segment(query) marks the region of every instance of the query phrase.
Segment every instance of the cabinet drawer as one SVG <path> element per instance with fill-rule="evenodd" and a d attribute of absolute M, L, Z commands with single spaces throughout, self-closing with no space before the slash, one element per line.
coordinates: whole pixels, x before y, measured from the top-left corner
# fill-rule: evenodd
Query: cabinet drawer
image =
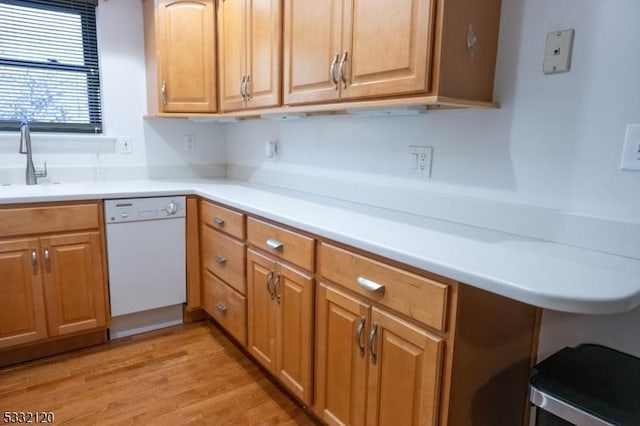
<path fill-rule="evenodd" d="M 247 226 L 248 242 L 252 245 L 309 271 L 313 271 L 314 259 L 314 240 L 311 238 L 280 227 L 263 222 L 250 217 L 247 221 Z"/>
<path fill-rule="evenodd" d="M 63 232 L 76 230 L 97 229 L 100 225 L 100 217 L 98 203 L 86 203 L 88 204 L 58 205 L 35 207 L 13 208 L 0 209 L 0 237 L 31 234 L 38 234 L 56 232 Z"/>
<path fill-rule="evenodd" d="M 203 304 L 205 311 L 211 315 L 222 327 L 238 340 L 241 344 L 246 346 L 247 325 L 246 310 L 246 298 L 234 290 L 209 272 L 205 271 L 203 275 Z"/>
<path fill-rule="evenodd" d="M 242 294 L 246 294 L 245 271 L 246 256 L 244 244 L 206 226 L 201 226 L 201 251 L 202 255 L 201 260 L 203 266 L 226 282 Z"/>
<path fill-rule="evenodd" d="M 202 200 L 200 204 L 200 218 L 201 222 L 221 231 L 229 234 L 239 239 L 244 240 L 245 236 L 244 216 L 243 214 L 216 204 Z"/>
<path fill-rule="evenodd" d="M 320 274 L 325 278 L 421 322 L 440 331 L 445 331 L 448 285 L 414 274 L 366 257 L 322 242 L 319 249 L 319 262 Z M 375 291 L 364 289 L 367 285 L 372 286 L 378 284 L 384 286 L 381 290 Z"/>

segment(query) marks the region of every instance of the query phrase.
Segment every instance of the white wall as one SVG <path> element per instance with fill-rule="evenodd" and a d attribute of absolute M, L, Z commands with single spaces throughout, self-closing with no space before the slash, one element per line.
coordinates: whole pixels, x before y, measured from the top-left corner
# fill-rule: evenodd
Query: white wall
<path fill-rule="evenodd" d="M 635 0 L 604 1 L 600 0 L 504 0 L 495 93 L 503 108 L 493 111 L 439 111 L 416 117 L 324 117 L 284 122 L 258 121 L 227 125 L 228 176 L 430 215 L 434 210 L 433 203 L 444 205 L 451 199 L 458 208 L 462 196 L 470 207 L 496 201 L 510 208 L 513 204 L 527 206 L 522 212 L 535 211 L 540 218 L 555 217 L 559 235 L 570 220 L 588 217 L 581 231 L 589 234 L 602 217 L 604 226 L 621 225 L 637 234 L 640 218 L 640 173 L 619 170 L 626 124 L 640 123 L 640 55 L 636 54 L 640 30 L 635 21 L 640 14 L 640 3 Z M 588 317 L 550 312 L 545 313 L 540 351 L 542 357 L 562 346 L 583 341 L 599 341 L 640 355 L 640 348 L 636 343 L 640 310 L 630 314 L 606 317 Z M 541 71 L 546 32 L 573 27 L 576 32 L 571 73 L 545 77 Z M 407 147 L 413 144 L 434 146 L 433 175 L 428 182 L 406 176 Z M 281 149 L 279 161 L 266 160 L 262 150 L 265 140 L 278 139 Z M 506 230 L 520 228 L 554 240 L 548 229 L 538 229 L 526 219 Z M 496 203 L 494 222 L 518 222 L 518 217 L 505 217 Z M 629 253 L 638 254 L 636 239 L 608 243 L 630 246 Z M 451 211 L 451 215 L 462 218 L 472 216 L 474 212 Z M 586 245 L 598 243 L 595 233 Z M 446 212 L 438 209 L 439 218 Z"/>
<path fill-rule="evenodd" d="M 58 137 L 54 140 L 46 140 L 36 133 L 32 134 L 35 164 L 38 169 L 47 161 L 51 182 L 62 181 L 95 179 L 95 165 L 102 167 L 101 177 L 111 179 L 162 177 L 224 176 L 226 155 L 224 127 L 211 124 L 197 124 L 184 120 L 143 119 L 146 110 L 144 45 L 141 2 L 128 0 L 102 0 L 97 8 L 102 87 L 104 134 L 110 137 L 131 136 L 133 145 L 133 154 L 117 154 L 113 139 Z M 17 184 L 24 183 L 25 156 L 18 154 L 19 135 L 4 132 L 0 137 L 0 184 L 12 183 Z M 184 135 L 194 135 L 197 139 L 195 152 L 187 152 L 184 148 Z"/>

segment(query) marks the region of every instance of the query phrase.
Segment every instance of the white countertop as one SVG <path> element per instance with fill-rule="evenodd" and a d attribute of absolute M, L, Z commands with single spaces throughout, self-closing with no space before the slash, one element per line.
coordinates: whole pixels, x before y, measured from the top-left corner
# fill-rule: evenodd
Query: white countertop
<path fill-rule="evenodd" d="M 640 260 L 439 220 L 290 191 L 222 179 L 190 179 L 186 180 L 152 180 L 81 182 L 52 185 L 0 187 L 0 204 L 193 194 L 387 257 L 498 294 L 544 308 L 575 313 L 602 314 L 628 311 L 640 305 Z"/>

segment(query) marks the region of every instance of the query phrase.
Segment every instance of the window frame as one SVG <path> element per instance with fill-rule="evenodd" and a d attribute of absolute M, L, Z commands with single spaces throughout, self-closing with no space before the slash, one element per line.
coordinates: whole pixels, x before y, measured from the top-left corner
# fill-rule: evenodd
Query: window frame
<path fill-rule="evenodd" d="M 79 0 L 75 2 L 88 4 L 86 8 L 75 8 L 70 5 L 66 7 L 59 4 L 48 4 L 40 1 L 20 0 L 0 0 L 0 3 L 35 9 L 75 14 L 80 15 L 84 65 L 76 65 L 53 62 L 46 63 L 42 62 L 0 58 L 0 66 L 8 66 L 20 69 L 28 69 L 66 71 L 81 73 L 85 74 L 87 78 L 87 103 L 89 115 L 89 122 L 85 123 L 29 122 L 29 126 L 32 131 L 43 132 L 68 133 L 103 134 L 102 100 L 100 82 L 99 53 L 97 35 L 97 19 L 95 9 L 98 0 Z M 20 130 L 21 120 L 0 120 L 0 131 L 16 131 Z"/>

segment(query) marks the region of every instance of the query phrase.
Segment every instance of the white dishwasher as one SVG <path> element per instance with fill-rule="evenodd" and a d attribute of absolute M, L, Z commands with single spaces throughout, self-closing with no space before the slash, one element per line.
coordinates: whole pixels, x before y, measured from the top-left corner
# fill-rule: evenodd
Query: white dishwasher
<path fill-rule="evenodd" d="M 182 323 L 183 319 L 183 305 L 186 301 L 186 291 L 185 196 L 105 200 L 104 204 L 109 281 L 110 301 L 112 321 L 109 333 L 111 339 L 127 336 Z"/>

